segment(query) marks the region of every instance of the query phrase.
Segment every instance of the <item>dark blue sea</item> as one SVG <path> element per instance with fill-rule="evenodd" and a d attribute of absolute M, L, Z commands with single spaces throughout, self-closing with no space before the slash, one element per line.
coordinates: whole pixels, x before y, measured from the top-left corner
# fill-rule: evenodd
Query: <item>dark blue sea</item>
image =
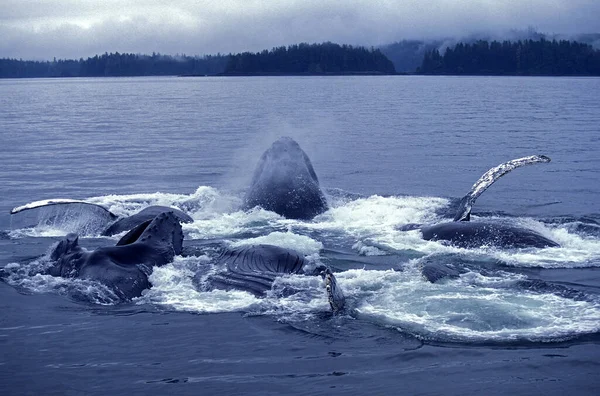
<path fill-rule="evenodd" d="M 347 77 L 120 78 L 0 80 L 0 387 L 4 395 L 212 394 L 227 395 L 333 394 L 480 395 L 598 395 L 600 390 L 600 78 L 356 76 Z M 70 231 L 81 232 L 80 244 L 88 249 L 115 244 L 119 236 L 103 237 L 87 228 L 84 210 L 63 222 L 46 222 L 41 209 L 34 219 L 8 213 L 13 207 L 52 198 L 72 198 L 102 205 L 123 216 L 156 204 L 183 208 L 195 221 L 184 225 L 185 243 L 203 253 L 192 257 L 177 256 L 172 263 L 153 270 L 150 289 L 132 302 L 119 302 L 107 288 L 92 281 L 57 278 L 36 271 L 50 247 Z M 214 270 L 213 241 L 234 246 L 263 242 L 294 249 L 333 268 L 347 300 L 346 313 L 331 315 L 321 278 L 296 275 L 279 278 L 273 288 L 291 285 L 302 292 L 290 295 L 270 292 L 262 299 L 242 291 L 198 291 L 191 280 L 196 272 Z M 331 208 L 311 221 L 288 220 L 262 209 L 241 211 L 242 199 L 261 153 L 280 136 L 294 137 L 310 157 Z M 485 170 L 506 161 L 534 154 L 548 155 L 553 161 L 516 170 L 502 178 L 480 197 L 473 208 L 473 219 L 503 222 L 532 229 L 559 243 L 562 247 L 513 249 L 488 246 L 466 249 L 421 239 L 419 231 L 399 231 L 402 224 L 442 222 Z M 460 276 L 429 284 L 418 269 L 431 261 L 460 268 Z"/>

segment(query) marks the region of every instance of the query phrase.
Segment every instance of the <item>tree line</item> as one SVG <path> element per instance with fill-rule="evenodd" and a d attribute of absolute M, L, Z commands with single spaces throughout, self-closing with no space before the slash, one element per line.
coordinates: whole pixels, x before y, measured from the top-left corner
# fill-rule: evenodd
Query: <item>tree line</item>
<path fill-rule="evenodd" d="M 13 59 L 0 59 L 0 78 L 56 77 L 100 77 L 123 76 L 155 76 L 178 75 L 215 75 L 223 72 L 227 63 L 228 56 L 219 54 L 200 57 L 184 56 L 171 56 L 158 54 L 144 55 L 117 52 L 76 60 L 28 61 Z"/>
<path fill-rule="evenodd" d="M 149 76 L 178 75 L 274 75 L 379 74 L 394 74 L 396 70 L 392 61 L 379 49 L 341 45 L 328 42 L 320 44 L 303 43 L 254 53 L 250 52 L 225 55 L 221 54 L 204 56 L 171 56 L 158 54 L 146 55 L 123 53 L 106 53 L 85 59 L 72 60 L 32 61 L 0 58 L 0 78 L 49 77 Z M 425 47 L 418 42 L 407 42 L 397 43 L 395 53 L 406 58 L 413 52 L 423 59 L 415 72 L 419 74 L 485 75 L 600 75 L 600 52 L 587 43 L 565 40 L 549 40 L 543 38 L 503 42 L 480 40 L 470 43 L 458 43 L 443 50 Z M 401 70 L 416 62 L 412 58 L 401 64 L 399 59 L 393 58 L 395 63 L 402 66 Z"/>
<path fill-rule="evenodd" d="M 224 72 L 225 75 L 248 75 L 297 74 L 360 74 L 364 73 L 375 74 L 395 74 L 394 64 L 378 49 L 343 45 L 328 42 L 320 44 L 313 44 L 303 43 L 286 47 L 282 46 L 256 53 L 246 52 L 230 56 Z"/>
<path fill-rule="evenodd" d="M 157 54 L 145 55 L 126 53 L 106 53 L 85 59 L 74 60 L 28 61 L 13 59 L 0 59 L 0 78 L 55 77 L 96 77 L 131 76 L 197 75 L 307 74 L 377 73 L 390 74 L 395 72 L 393 64 L 378 50 L 330 43 L 316 44 L 307 44 L 303 43 L 286 47 L 279 47 L 257 53 L 246 52 L 233 55 L 211 55 L 200 57 L 184 56 L 172 56 Z"/>
<path fill-rule="evenodd" d="M 421 65 L 417 70 L 417 74 L 452 75 L 527 75 L 550 76 L 600 76 L 600 50 L 596 50 L 589 44 L 566 40 L 547 40 L 543 38 L 539 40 L 499 41 L 490 42 L 482 40 L 470 44 L 459 43 L 452 47 L 448 47 L 442 54 L 438 48 L 426 52 Z"/>

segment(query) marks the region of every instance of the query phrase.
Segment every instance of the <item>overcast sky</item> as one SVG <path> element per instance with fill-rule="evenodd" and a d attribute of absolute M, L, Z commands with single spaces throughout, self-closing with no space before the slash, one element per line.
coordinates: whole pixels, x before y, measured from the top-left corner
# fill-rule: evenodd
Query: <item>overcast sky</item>
<path fill-rule="evenodd" d="M 358 45 L 379 45 L 407 39 L 420 39 L 461 36 L 482 32 L 500 34 L 511 29 L 526 29 L 531 26 L 541 32 L 571 34 L 600 32 L 600 0 L 261 0 L 220 0 L 216 1 L 182 0 L 0 0 L 0 57 L 13 57 L 27 59 L 76 58 L 107 52 L 160 53 L 197 55 L 259 50 L 302 42 L 319 42 L 328 41 Z"/>

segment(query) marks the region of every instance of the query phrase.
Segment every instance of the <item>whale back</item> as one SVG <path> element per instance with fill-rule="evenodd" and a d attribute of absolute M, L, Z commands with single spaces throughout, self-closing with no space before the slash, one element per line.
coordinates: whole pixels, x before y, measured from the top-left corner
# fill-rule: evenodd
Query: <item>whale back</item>
<path fill-rule="evenodd" d="M 537 248 L 558 247 L 559 244 L 532 230 L 520 227 L 513 226 L 506 224 L 500 224 L 480 222 L 447 222 L 429 226 L 423 227 L 421 231 L 424 239 L 429 240 L 444 240 L 449 241 L 452 245 L 465 248 L 476 248 L 484 246 L 501 246 L 505 248 L 524 248 L 533 247 Z"/>

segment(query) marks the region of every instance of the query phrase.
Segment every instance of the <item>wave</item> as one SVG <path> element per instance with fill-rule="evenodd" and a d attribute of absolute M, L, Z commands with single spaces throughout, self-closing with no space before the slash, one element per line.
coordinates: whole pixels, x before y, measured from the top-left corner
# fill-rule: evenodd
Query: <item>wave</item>
<path fill-rule="evenodd" d="M 112 289 L 101 283 L 85 279 L 77 279 L 57 277 L 41 273 L 51 264 L 45 255 L 44 257 L 26 264 L 10 263 L 0 270 L 0 278 L 22 292 L 27 293 L 47 293 L 64 295 L 76 301 L 94 304 L 105 305 L 114 305 L 122 301 Z"/>

